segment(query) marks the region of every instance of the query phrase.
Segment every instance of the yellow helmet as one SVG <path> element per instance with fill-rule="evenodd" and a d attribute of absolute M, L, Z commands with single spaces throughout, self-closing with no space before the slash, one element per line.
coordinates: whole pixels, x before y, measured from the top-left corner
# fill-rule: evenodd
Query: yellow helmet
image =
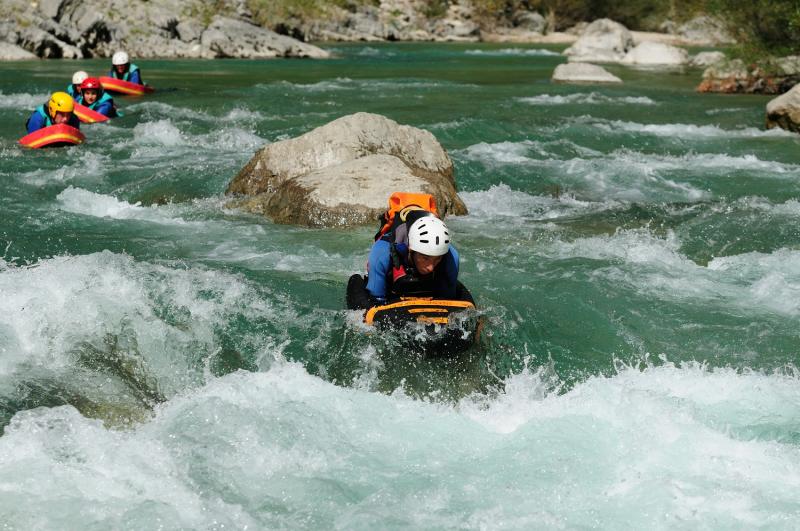
<path fill-rule="evenodd" d="M 52 94 L 48 104 L 48 110 L 51 117 L 55 116 L 56 112 L 64 112 L 71 113 L 74 109 L 74 102 L 71 96 L 65 92 L 56 92 Z"/>

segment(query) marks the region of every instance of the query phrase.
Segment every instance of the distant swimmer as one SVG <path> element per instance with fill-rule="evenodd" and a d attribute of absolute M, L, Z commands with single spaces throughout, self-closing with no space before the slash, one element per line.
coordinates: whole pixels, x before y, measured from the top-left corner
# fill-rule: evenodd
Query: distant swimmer
<path fill-rule="evenodd" d="M 144 84 L 141 78 L 141 73 L 139 69 L 136 65 L 131 63 L 128 54 L 124 51 L 118 51 L 112 55 L 112 67 L 108 75 L 109 77 L 137 84 Z"/>
<path fill-rule="evenodd" d="M 55 92 L 51 96 L 48 102 L 40 106 L 35 110 L 26 123 L 27 133 L 32 133 L 48 126 L 60 124 L 70 125 L 76 129 L 80 127 L 80 122 L 78 118 L 74 113 L 74 102 L 72 97 L 66 92 Z"/>
<path fill-rule="evenodd" d="M 80 87 L 81 95 L 75 100 L 80 104 L 105 116 L 113 118 L 118 116 L 117 110 L 113 99 L 104 89 L 99 79 L 95 78 L 87 78 L 81 83 Z"/>
<path fill-rule="evenodd" d="M 76 71 L 72 77 L 72 83 L 68 86 L 66 91 L 73 99 L 77 99 L 80 94 L 80 86 L 83 81 L 89 77 L 86 71 Z"/>

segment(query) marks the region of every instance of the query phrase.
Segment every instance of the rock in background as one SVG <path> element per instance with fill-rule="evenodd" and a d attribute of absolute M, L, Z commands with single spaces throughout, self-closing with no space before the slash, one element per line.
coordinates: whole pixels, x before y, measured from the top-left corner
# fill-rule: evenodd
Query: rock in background
<path fill-rule="evenodd" d="M 23 0 L 3 0 L 2 17 L 0 21 L 0 41 L 19 47 L 41 58 L 75 58 L 108 57 L 118 49 L 125 49 L 133 58 L 150 57 L 222 58 L 227 57 L 257 58 L 280 57 L 302 57 L 325 58 L 329 52 L 253 24 L 243 0 L 225 0 L 212 4 L 198 0 L 177 3 L 173 0 L 41 0 L 37 3 Z"/>
<path fill-rule="evenodd" d="M 642 42 L 630 50 L 620 62 L 624 64 L 648 66 L 681 66 L 687 64 L 689 60 L 688 52 L 681 48 L 667 44 L 656 42 Z"/>
<path fill-rule="evenodd" d="M 621 83 L 622 81 L 619 77 L 615 76 L 600 66 L 586 63 L 565 63 L 557 66 L 552 76 L 552 80 L 556 82 L 567 83 Z"/>
<path fill-rule="evenodd" d="M 800 83 L 794 87 L 794 88 L 782 95 L 772 100 L 767 104 L 766 109 L 767 114 L 766 121 L 767 130 L 777 127 L 800 133 Z"/>
<path fill-rule="evenodd" d="M 609 19 L 599 19 L 589 24 L 575 43 L 562 53 L 568 56 L 570 62 L 589 63 L 597 62 L 604 63 L 620 63 L 634 46 L 633 36 L 625 26 Z"/>
<path fill-rule="evenodd" d="M 708 67 L 703 73 L 703 80 L 697 88 L 698 92 L 746 93 L 769 94 L 781 94 L 791 89 L 800 82 L 800 56 L 788 56 L 771 60 L 770 64 L 762 65 L 747 65 L 741 59 L 723 60 Z"/>
<path fill-rule="evenodd" d="M 355 113 L 338 119 L 296 138 L 267 145 L 256 154 L 231 182 L 226 193 L 244 196 L 233 202 L 233 206 L 270 217 L 274 222 L 323 227 L 356 225 L 374 222 L 385 209 L 388 196 L 397 191 L 432 193 L 435 197 L 440 214 L 466 214 L 466 207 L 456 191 L 452 162 L 444 149 L 430 132 L 397 123 L 383 116 L 367 113 Z"/>

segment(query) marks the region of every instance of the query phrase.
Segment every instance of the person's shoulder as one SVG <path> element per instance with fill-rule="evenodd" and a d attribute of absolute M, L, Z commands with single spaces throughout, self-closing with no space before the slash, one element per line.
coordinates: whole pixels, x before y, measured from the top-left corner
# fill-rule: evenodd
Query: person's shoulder
<path fill-rule="evenodd" d="M 374 251 L 386 251 L 388 252 L 391 246 L 390 242 L 386 240 L 382 239 L 379 239 L 373 244 L 372 249 Z"/>

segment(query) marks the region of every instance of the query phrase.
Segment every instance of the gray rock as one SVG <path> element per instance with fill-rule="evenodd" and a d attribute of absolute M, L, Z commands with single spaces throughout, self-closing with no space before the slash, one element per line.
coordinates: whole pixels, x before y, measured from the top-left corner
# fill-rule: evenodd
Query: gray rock
<path fill-rule="evenodd" d="M 658 31 L 662 33 L 673 34 L 677 32 L 678 27 L 676 23 L 671 20 L 666 20 L 658 26 Z"/>
<path fill-rule="evenodd" d="M 725 79 L 729 78 L 738 79 L 745 79 L 750 75 L 744 62 L 740 59 L 734 59 L 734 60 L 718 62 L 711 65 L 703 72 L 703 79 Z"/>
<path fill-rule="evenodd" d="M 688 53 L 686 50 L 667 44 L 656 42 L 642 42 L 630 50 L 621 61 L 623 64 L 653 66 L 680 66 L 688 63 Z"/>
<path fill-rule="evenodd" d="M 709 52 L 701 52 L 697 54 L 690 59 L 690 65 L 696 67 L 708 67 L 725 61 L 726 57 L 723 52 L 715 51 Z"/>
<path fill-rule="evenodd" d="M 17 44 L 27 50 L 42 58 L 67 58 L 69 59 L 82 58 L 83 54 L 78 48 L 62 41 L 52 35 L 41 29 L 29 26 L 20 31 Z"/>
<path fill-rule="evenodd" d="M 387 29 L 383 23 L 379 20 L 379 13 L 374 8 L 365 12 L 359 12 L 351 14 L 346 21 L 345 26 L 351 34 L 357 35 L 361 35 L 365 37 L 376 37 L 380 39 L 385 39 L 387 35 Z"/>
<path fill-rule="evenodd" d="M 473 42 L 479 40 L 480 34 L 480 28 L 475 22 L 471 20 L 472 12 L 471 8 L 457 4 L 453 4 L 449 6 L 446 14 L 443 18 L 436 20 L 430 25 L 430 33 L 434 36 L 435 40 L 442 41 L 460 41 Z"/>
<path fill-rule="evenodd" d="M 552 80 L 556 82 L 573 83 L 622 83 L 621 79 L 599 66 L 586 63 L 571 63 L 561 64 L 557 66 L 552 76 Z"/>
<path fill-rule="evenodd" d="M 351 225 L 372 222 L 385 207 L 387 198 L 394 191 L 424 192 L 433 194 L 442 215 L 466 213 L 466 207 L 456 193 L 452 161 L 430 132 L 399 124 L 382 116 L 368 113 L 357 113 L 336 120 L 296 138 L 271 144 L 261 149 L 230 183 L 227 193 L 248 196 L 235 204 L 242 208 L 269 216 L 277 222 L 318 226 Z"/>
<path fill-rule="evenodd" d="M 65 2 L 65 0 L 39 0 L 38 7 L 39 12 L 46 17 L 57 21 L 62 10 L 62 6 Z"/>
<path fill-rule="evenodd" d="M 573 26 L 565 30 L 565 33 L 571 35 L 581 36 L 589 25 L 589 22 L 582 21 L 577 23 Z"/>
<path fill-rule="evenodd" d="M 177 34 L 181 41 L 188 42 L 199 41 L 204 29 L 205 29 L 201 23 L 193 20 L 189 20 L 187 21 L 181 21 L 176 27 Z"/>
<path fill-rule="evenodd" d="M 685 39 L 692 42 L 712 45 L 729 44 L 734 44 L 736 41 L 727 30 L 724 23 L 719 19 L 708 16 L 700 16 L 694 18 L 678 27 L 676 33 Z"/>
<path fill-rule="evenodd" d="M 18 33 L 16 24 L 15 24 L 10 21 L 0 21 L 0 41 L 11 43 L 14 43 L 18 42 Z"/>
<path fill-rule="evenodd" d="M 776 61 L 777 66 L 782 74 L 788 76 L 793 76 L 800 75 L 800 55 L 795 55 L 778 58 Z"/>
<path fill-rule="evenodd" d="M 620 62 L 634 45 L 632 35 L 623 25 L 608 19 L 599 19 L 591 23 L 576 42 L 562 53 L 569 56 L 569 62 L 606 62 L 611 63 Z"/>
<path fill-rule="evenodd" d="M 76 45 L 81 39 L 81 33 L 70 26 L 61 24 L 51 19 L 44 19 L 39 22 L 38 28 L 51 35 L 60 41 L 72 45 Z"/>
<path fill-rule="evenodd" d="M 800 133 L 800 83 L 794 87 L 794 88 L 769 102 L 766 107 L 766 127 L 769 129 L 777 127 Z"/>
<path fill-rule="evenodd" d="M 216 17 L 200 38 L 201 44 L 205 50 L 205 56 L 220 58 L 262 58 L 285 57 L 293 56 L 297 57 L 328 58 L 329 53 L 315 46 L 309 45 L 243 21 L 224 17 Z"/>
<path fill-rule="evenodd" d="M 26 60 L 37 59 L 37 56 L 13 44 L 5 42 L 0 42 L 0 61 L 9 61 Z"/>
<path fill-rule="evenodd" d="M 428 192 L 428 182 L 416 176 L 399 158 L 389 155 L 370 155 L 294 178 L 278 187 L 274 194 L 263 194 L 240 202 L 239 206 L 268 216 L 277 222 L 320 227 L 347 226 L 372 223 L 386 208 L 387 198 L 394 192 L 400 190 L 419 193 Z"/>
<path fill-rule="evenodd" d="M 514 26 L 525 30 L 531 32 L 543 34 L 546 32 L 548 23 L 546 19 L 538 12 L 524 11 L 519 11 L 514 15 L 513 20 Z"/>
<path fill-rule="evenodd" d="M 434 24 L 431 32 L 436 40 L 443 41 L 461 41 L 474 42 L 478 40 L 480 35 L 480 28 L 474 22 L 457 19 L 446 18 L 438 21 Z"/>
<path fill-rule="evenodd" d="M 83 33 L 98 21 L 103 21 L 103 17 L 95 10 L 84 4 L 80 5 L 73 11 L 63 17 L 62 23 L 68 23 L 76 29 L 78 33 Z"/>

